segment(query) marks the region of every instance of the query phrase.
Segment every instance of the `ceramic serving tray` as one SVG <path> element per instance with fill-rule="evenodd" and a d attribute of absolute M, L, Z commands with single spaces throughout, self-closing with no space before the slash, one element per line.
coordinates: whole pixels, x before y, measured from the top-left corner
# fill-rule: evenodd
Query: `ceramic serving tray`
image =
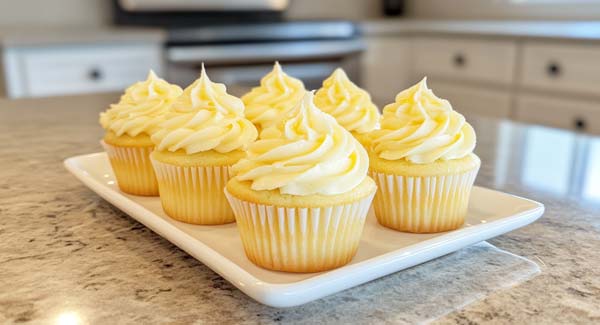
<path fill-rule="evenodd" d="M 522 227 L 538 219 L 544 213 L 544 206 L 537 202 L 481 187 L 473 188 L 466 224 L 458 230 L 435 234 L 413 234 L 397 232 L 380 226 L 371 211 L 368 217 L 357 254 L 348 265 L 327 272 L 302 274 L 271 271 L 255 266 L 246 258 L 235 223 L 219 226 L 203 226 L 187 224 L 170 219 L 163 211 L 158 197 L 142 197 L 125 194 L 119 190 L 105 152 L 68 158 L 65 162 L 66 168 L 88 187 L 109 202 L 205 264 L 250 297 L 266 305 L 277 307 L 287 307 L 300 305 L 436 258 L 464 247 Z"/>

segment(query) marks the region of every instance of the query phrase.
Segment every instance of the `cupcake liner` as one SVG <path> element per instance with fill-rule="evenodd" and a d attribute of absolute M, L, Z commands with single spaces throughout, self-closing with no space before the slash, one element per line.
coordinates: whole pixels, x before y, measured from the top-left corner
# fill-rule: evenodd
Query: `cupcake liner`
<path fill-rule="evenodd" d="M 178 166 L 160 162 L 152 158 L 152 160 L 158 181 L 162 206 L 167 215 L 179 221 L 194 224 L 213 225 L 230 223 L 235 221 L 234 215 L 223 193 L 226 184 L 229 179 L 229 166 Z"/>
<path fill-rule="evenodd" d="M 292 207 L 294 208 L 259 204 L 238 199 L 226 190 L 225 194 L 231 205 L 235 214 L 238 228 L 246 255 L 254 264 L 267 269 L 291 272 L 316 272 L 332 269 L 346 264 L 353 258 L 356 253 L 366 219 L 375 191 L 370 195 L 352 203 L 342 205 L 314 208 Z"/>
<path fill-rule="evenodd" d="M 119 187 L 122 191 L 130 194 L 144 196 L 158 196 L 159 190 L 155 174 L 150 159 L 150 155 L 153 150 L 154 146 L 138 147 L 128 147 L 114 146 L 101 141 L 102 145 L 106 151 Z"/>
<path fill-rule="evenodd" d="M 419 233 L 429 233 L 446 231 L 456 229 L 463 225 L 467 212 L 470 194 L 475 179 L 479 168 L 479 166 L 472 170 L 459 174 L 432 176 L 401 176 L 369 171 L 369 175 L 374 179 L 378 187 L 373 203 L 376 216 L 380 224 L 386 227 L 401 231 Z"/>

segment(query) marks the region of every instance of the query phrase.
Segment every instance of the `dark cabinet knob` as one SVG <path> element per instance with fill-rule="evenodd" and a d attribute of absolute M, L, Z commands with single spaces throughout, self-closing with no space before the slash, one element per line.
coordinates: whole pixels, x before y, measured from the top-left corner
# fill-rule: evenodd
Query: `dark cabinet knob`
<path fill-rule="evenodd" d="M 576 130 L 580 130 L 582 131 L 586 129 L 586 121 L 582 118 L 575 118 L 574 121 L 574 127 Z"/>
<path fill-rule="evenodd" d="M 97 81 L 101 80 L 103 78 L 103 74 L 101 70 L 97 68 L 94 68 L 89 71 L 88 76 L 90 80 Z"/>
<path fill-rule="evenodd" d="M 550 77 L 558 77 L 561 73 L 561 65 L 556 62 L 549 62 L 547 66 L 547 72 Z"/>
<path fill-rule="evenodd" d="M 462 67 L 466 65 L 466 59 L 465 55 L 461 53 L 456 53 L 453 58 L 453 62 L 456 67 Z"/>

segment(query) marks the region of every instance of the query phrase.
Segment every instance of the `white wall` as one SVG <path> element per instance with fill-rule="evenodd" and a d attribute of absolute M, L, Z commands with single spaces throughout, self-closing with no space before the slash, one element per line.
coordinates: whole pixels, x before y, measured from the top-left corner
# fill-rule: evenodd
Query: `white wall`
<path fill-rule="evenodd" d="M 407 16 L 413 18 L 440 19 L 600 19 L 600 1 L 588 0 L 536 0 L 527 5 L 528 0 L 406 0 Z M 0 26 L 97 26 L 109 24 L 111 20 L 110 0 L 0 0 Z M 362 20 L 382 17 L 381 0 L 291 0 L 286 15 L 289 19 L 339 19 Z"/>
<path fill-rule="evenodd" d="M 111 20 L 111 1 L 107 0 L 0 0 L 0 27 L 13 26 L 96 26 L 109 24 Z M 361 20 L 372 18 L 377 18 L 381 16 L 381 0 L 289 0 L 289 6 L 285 16 L 291 19 L 338 19 Z"/>
<path fill-rule="evenodd" d="M 0 0 L 0 27 L 8 26 L 97 26 L 109 24 L 111 20 L 111 5 L 109 0 Z M 339 19 L 362 20 L 381 16 L 381 1 L 377 0 L 289 0 L 290 4 L 286 14 L 289 19 Z"/>
<path fill-rule="evenodd" d="M 588 0 L 478 0 L 405 0 L 407 3 L 408 15 L 413 18 L 440 19 L 542 19 L 550 20 L 555 19 L 573 20 L 596 19 L 600 18 L 600 1 Z"/>

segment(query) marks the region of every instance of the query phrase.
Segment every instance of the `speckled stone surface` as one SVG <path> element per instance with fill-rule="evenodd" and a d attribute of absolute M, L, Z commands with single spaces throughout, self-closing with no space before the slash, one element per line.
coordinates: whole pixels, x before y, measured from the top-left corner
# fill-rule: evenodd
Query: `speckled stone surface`
<path fill-rule="evenodd" d="M 97 125 L 97 115 L 115 96 L 86 96 L 81 97 L 0 102 L 0 323 L 50 323 L 78 318 L 82 323 L 326 323 L 409 323 L 426 320 L 441 324 L 516 323 L 599 323 L 600 318 L 600 210 L 598 202 L 584 196 L 581 182 L 570 182 L 568 194 L 557 194 L 526 180 L 522 154 L 527 151 L 529 127 L 484 119 L 473 119 L 479 142 L 477 152 L 484 162 L 477 183 L 541 201 L 546 204 L 546 213 L 539 221 L 525 228 L 493 239 L 490 243 L 502 249 L 526 258 L 522 259 L 481 244 L 306 305 L 288 309 L 274 309 L 256 303 L 199 262 L 110 205 L 81 184 L 62 167 L 62 160 L 67 157 L 101 150 L 99 143 L 102 131 Z M 600 148 L 599 139 L 558 132 L 562 136 L 575 139 L 578 148 Z M 580 180 L 589 174 L 574 172 L 572 176 Z"/>

